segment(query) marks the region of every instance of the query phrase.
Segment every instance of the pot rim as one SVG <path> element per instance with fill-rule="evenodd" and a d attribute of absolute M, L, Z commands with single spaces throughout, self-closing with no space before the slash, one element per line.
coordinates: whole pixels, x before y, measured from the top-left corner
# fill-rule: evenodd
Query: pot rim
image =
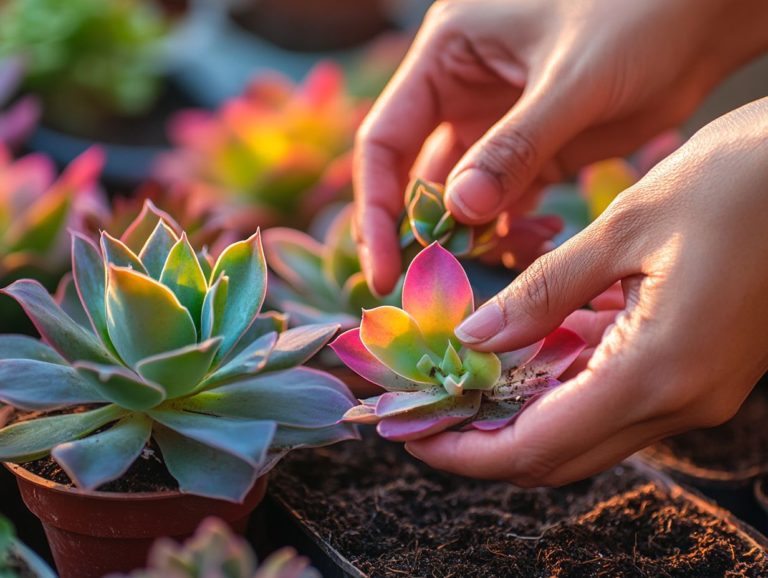
<path fill-rule="evenodd" d="M 203 500 L 228 501 L 217 498 L 182 492 L 178 490 L 147 492 L 109 492 L 93 490 L 87 490 L 63 484 L 49 480 L 29 471 L 21 465 L 9 462 L 2 462 L 3 466 L 16 476 L 46 490 L 61 494 L 74 495 L 91 499 L 107 501 L 146 501 L 171 500 L 190 497 Z M 257 478 L 249 491 L 253 490 L 262 480 L 266 481 L 266 474 Z M 235 504 L 238 502 L 229 502 Z"/>
<path fill-rule="evenodd" d="M 647 463 L 668 473 L 682 476 L 691 482 L 698 482 L 727 485 L 732 484 L 742 484 L 747 485 L 756 478 L 768 473 L 768 465 L 757 465 L 732 471 L 720 470 L 696 465 L 668 454 L 660 453 L 651 445 L 641 450 L 636 454 L 639 458 Z"/>

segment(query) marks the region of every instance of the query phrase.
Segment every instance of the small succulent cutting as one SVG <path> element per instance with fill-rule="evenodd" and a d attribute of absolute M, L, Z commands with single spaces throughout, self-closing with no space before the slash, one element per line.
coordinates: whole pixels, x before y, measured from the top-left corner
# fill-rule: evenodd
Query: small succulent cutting
<path fill-rule="evenodd" d="M 508 267 L 524 268 L 546 251 L 549 241 L 560 231 L 560 221 L 557 217 L 545 216 L 528 216 L 511 219 L 507 213 L 501 214 L 498 219 L 484 226 L 474 227 L 457 222 L 446 206 L 444 198 L 446 188 L 440 184 L 416 178 L 409 186 L 405 195 L 405 208 L 400 224 L 400 242 L 404 262 L 408 263 L 422 249 L 436 241 L 457 257 L 479 258 L 489 262 L 501 262 Z"/>
<path fill-rule="evenodd" d="M 350 153 L 356 129 L 362 117 L 363 107 L 353 102 L 345 92 L 341 71 L 333 64 L 323 63 L 314 68 L 301 86 L 295 86 L 278 77 L 259 77 L 242 95 L 224 104 L 217 112 L 191 111 L 180 113 L 169 125 L 170 139 L 177 148 L 161 158 L 157 167 L 158 178 L 165 183 L 196 183 L 198 188 L 208 187 L 217 196 L 239 207 L 239 212 L 250 211 L 254 221 L 262 225 L 305 225 L 320 208 L 350 193 L 351 170 Z"/>
<path fill-rule="evenodd" d="M 330 346 L 350 369 L 386 390 L 384 394 L 364 400 L 345 414 L 345 422 L 378 423 L 378 431 L 383 437 L 397 441 L 419 439 L 450 428 L 498 429 L 511 423 L 527 403 L 559 384 L 558 378 L 574 361 L 585 345 L 577 335 L 566 329 L 559 328 L 542 341 L 520 350 L 499 354 L 477 352 L 463 347 L 454 334 L 454 329 L 474 311 L 473 293 L 465 272 L 455 257 L 435 242 L 416 256 L 406 273 L 402 291 L 402 309 L 386 306 L 364 311 L 360 327 L 343 333 Z"/>
<path fill-rule="evenodd" d="M 208 518 L 201 523 L 195 535 L 182 545 L 169 538 L 162 538 L 155 543 L 149 555 L 148 569 L 135 571 L 128 576 L 111 575 L 107 578 L 320 578 L 319 573 L 309 566 L 309 561 L 296 555 L 295 551 L 289 548 L 282 549 L 269 556 L 261 565 L 257 565 L 256 558 L 249 544 L 241 537 L 236 535 L 222 522 L 215 518 Z"/>
<path fill-rule="evenodd" d="M 37 412 L 0 430 L 0 460 L 24 463 L 50 454 L 79 488 L 94 489 L 123 475 L 152 440 L 159 448 L 167 468 L 183 492 L 241 502 L 256 481 L 290 449 L 323 445 L 356 437 L 355 428 L 337 422 L 355 402 L 344 384 L 325 373 L 298 366 L 321 349 L 339 328 L 335 324 L 313 325 L 286 331 L 284 317 L 259 314 L 266 291 L 266 266 L 259 233 L 229 246 L 216 259 L 193 249 L 184 233 L 175 229 L 173 221 L 149 204 L 119 240 L 103 232 L 98 246 L 85 236 L 75 233 L 72 240 L 73 291 L 65 291 L 61 306 L 36 282 L 21 279 L 2 291 L 20 302 L 45 342 L 12 335 L 0 336 L 0 401 L 23 411 Z"/>
<path fill-rule="evenodd" d="M 54 164 L 46 157 L 39 154 L 30 154 L 18 160 L 12 160 L 11 155 L 0 145 L 0 279 L 23 268 L 30 268 L 53 274 L 66 270 L 68 237 L 67 229 L 83 230 L 89 222 L 103 218 L 107 211 L 105 198 L 97 183 L 105 157 L 100 149 L 92 148 L 73 161 L 60 177 L 56 178 Z"/>
<path fill-rule="evenodd" d="M 15 57 L 0 61 L 0 145 L 12 148 L 20 146 L 32 132 L 38 122 L 40 114 L 40 106 L 36 97 L 29 95 L 21 98 L 9 104 L 20 84 L 24 74 L 24 66 L 21 58 Z"/>
<path fill-rule="evenodd" d="M 356 245 L 352 236 L 352 222 L 353 206 L 347 205 L 333 220 L 327 229 L 322 243 L 305 233 L 289 228 L 273 228 L 265 231 L 264 238 L 265 251 L 271 268 L 281 279 L 271 281 L 268 298 L 279 310 L 287 312 L 295 324 L 327 322 L 339 323 L 344 330 L 359 325 L 361 309 L 374 307 L 382 304 L 399 305 L 399 290 L 383 299 L 374 296 L 367 284 L 360 265 Z"/>

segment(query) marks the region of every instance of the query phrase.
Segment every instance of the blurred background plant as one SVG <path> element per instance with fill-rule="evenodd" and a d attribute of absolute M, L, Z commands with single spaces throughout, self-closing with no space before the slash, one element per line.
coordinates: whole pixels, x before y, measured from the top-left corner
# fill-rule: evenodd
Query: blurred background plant
<path fill-rule="evenodd" d="M 0 59 L 0 146 L 11 148 L 18 148 L 33 131 L 41 114 L 39 101 L 36 97 L 28 95 L 13 102 L 13 97 L 18 90 L 25 71 L 21 57 L 11 57 L 4 59 Z"/>
<path fill-rule="evenodd" d="M 45 562 L 41 559 L 30 549 L 16 538 L 14 527 L 7 518 L 0 515 L 0 578 L 55 578 L 55 575 Z"/>

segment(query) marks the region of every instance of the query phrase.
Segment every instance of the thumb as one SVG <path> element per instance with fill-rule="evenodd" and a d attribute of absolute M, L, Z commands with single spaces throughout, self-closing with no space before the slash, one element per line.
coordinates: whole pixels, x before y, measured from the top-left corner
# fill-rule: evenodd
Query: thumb
<path fill-rule="evenodd" d="M 560 247 L 540 257 L 504 290 L 481 307 L 455 330 L 456 336 L 469 347 L 481 351 L 509 351 L 523 347 L 543 338 L 560 325 L 569 314 L 583 306 L 617 281 L 639 272 L 639 259 L 633 259 L 631 226 L 622 232 L 614 218 L 604 215 L 589 227 Z"/>
<path fill-rule="evenodd" d="M 577 105 L 571 91 L 558 84 L 557 91 L 548 82 L 535 89 L 527 90 L 514 107 L 468 150 L 449 175 L 446 184 L 446 201 L 449 209 L 459 221 L 471 224 L 481 224 L 494 220 L 503 208 L 521 197 L 528 187 L 559 150 L 591 121 L 587 107 Z"/>

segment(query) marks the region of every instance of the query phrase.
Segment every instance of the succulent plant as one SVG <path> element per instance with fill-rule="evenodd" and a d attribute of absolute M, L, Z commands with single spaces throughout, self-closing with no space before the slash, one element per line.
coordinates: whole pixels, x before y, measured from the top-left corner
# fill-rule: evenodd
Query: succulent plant
<path fill-rule="evenodd" d="M 280 278 L 271 280 L 268 301 L 290 315 L 291 321 L 296 324 L 327 322 L 339 323 L 344 330 L 359 325 L 360 310 L 382 304 L 399 305 L 399 290 L 383 299 L 374 296 L 368 287 L 361 268 L 351 230 L 353 206 L 348 204 L 338 214 L 327 229 L 322 243 L 305 233 L 289 228 L 272 228 L 265 231 L 264 238 L 265 251 L 270 267 Z"/>
<path fill-rule="evenodd" d="M 130 116 L 140 114 L 150 108 L 159 93 L 162 71 L 158 64 L 160 42 L 167 30 L 166 22 L 156 5 L 145 0 L 122 0 L 118 2 L 103 2 L 99 0 L 8 0 L 0 4 L 0 57 L 23 57 L 27 68 L 22 88 L 42 97 L 45 117 L 61 128 L 74 131 L 82 130 L 81 124 L 94 125 L 104 113 Z"/>
<path fill-rule="evenodd" d="M 161 538 L 154 545 L 149 555 L 148 569 L 135 571 L 128 576 L 111 575 L 107 578 L 320 578 L 319 574 L 309 566 L 308 560 L 298 556 L 292 549 L 286 548 L 273 553 L 258 568 L 254 553 L 247 542 L 242 538 L 233 534 L 225 524 L 216 518 L 208 518 L 202 522 L 194 536 L 181 545 L 169 538 Z"/>
<path fill-rule="evenodd" d="M 367 399 L 348 411 L 344 419 L 349 422 L 377 423 L 379 435 L 397 441 L 417 439 L 451 428 L 499 429 L 511 423 L 526 404 L 559 384 L 557 379 L 574 361 L 585 345 L 577 335 L 561 327 L 543 340 L 520 350 L 499 354 L 478 352 L 462 347 L 453 330 L 474 311 L 473 293 L 465 272 L 455 257 L 436 242 L 417 255 L 406 272 L 402 293 L 403 309 L 387 306 L 364 311 L 360 327 L 345 332 L 330 345 L 346 365 L 361 376 L 385 389 L 386 393 Z"/>
<path fill-rule="evenodd" d="M 17 539 L 12 524 L 0 514 L 0 578 L 55 578 L 53 571 L 32 551 Z"/>
<path fill-rule="evenodd" d="M 298 366 L 315 354 L 338 330 L 337 324 L 313 325 L 285 331 L 285 319 L 276 314 L 259 314 L 266 290 L 266 267 L 259 232 L 226 248 L 214 262 L 204 251 L 196 252 L 171 219 L 148 204 L 119 240 L 103 232 L 98 247 L 85 235 L 74 233 L 72 243 L 73 287 L 59 306 L 37 282 L 19 280 L 2 291 L 20 302 L 45 342 L 12 335 L 0 336 L 0 401 L 24 411 L 42 412 L 0 429 L 0 460 L 24 463 L 50 454 L 79 488 L 94 489 L 123 475 L 152 439 L 158 445 L 167 468 L 183 492 L 233 501 L 242 501 L 258 477 L 267 472 L 281 456 L 293 448 L 323 445 L 356 437 L 355 428 L 336 422 L 355 403 L 345 385 L 325 373 Z"/>
<path fill-rule="evenodd" d="M 423 248 L 436 241 L 457 257 L 478 257 L 490 262 L 501 262 L 508 267 L 524 268 L 547 250 L 549 241 L 560 230 L 560 221 L 557 217 L 541 216 L 511 218 L 504 212 L 496 221 L 480 227 L 473 227 L 457 222 L 446 207 L 444 200 L 445 189 L 443 185 L 416 178 L 408 187 L 405 197 L 405 208 L 400 224 L 400 244 L 406 264 Z"/>
<path fill-rule="evenodd" d="M 226 103 L 217 112 L 187 111 L 178 114 L 169 126 L 170 138 L 177 148 L 159 159 L 157 177 L 164 183 L 196 183 L 198 189 L 207 186 L 216 195 L 235 205 L 241 213 L 250 211 L 253 221 L 263 225 L 304 225 L 322 207 L 350 192 L 351 171 L 350 152 L 355 132 L 363 113 L 362 105 L 357 105 L 345 95 L 341 71 L 332 63 L 323 63 L 316 66 L 301 86 L 295 87 L 285 80 L 274 76 L 257 78 L 243 95 Z"/>
<path fill-rule="evenodd" d="M 74 160 L 58 179 L 55 178 L 55 168 L 48 158 L 39 154 L 31 154 L 14 161 L 9 153 L 0 146 L 0 280 L 23 268 L 31 268 L 52 274 L 61 273 L 67 268 L 67 229 L 84 230 L 88 223 L 103 218 L 107 211 L 106 200 L 98 184 L 98 179 L 104 160 L 103 152 L 97 148 L 90 149 Z"/>
<path fill-rule="evenodd" d="M 40 108 L 38 100 L 33 96 L 25 96 L 10 104 L 7 104 L 17 90 L 24 74 L 22 59 L 17 57 L 0 61 L 0 146 L 15 148 L 22 144 L 35 128 L 40 115 Z M 7 105 L 6 109 L 3 113 L 2 106 Z"/>

